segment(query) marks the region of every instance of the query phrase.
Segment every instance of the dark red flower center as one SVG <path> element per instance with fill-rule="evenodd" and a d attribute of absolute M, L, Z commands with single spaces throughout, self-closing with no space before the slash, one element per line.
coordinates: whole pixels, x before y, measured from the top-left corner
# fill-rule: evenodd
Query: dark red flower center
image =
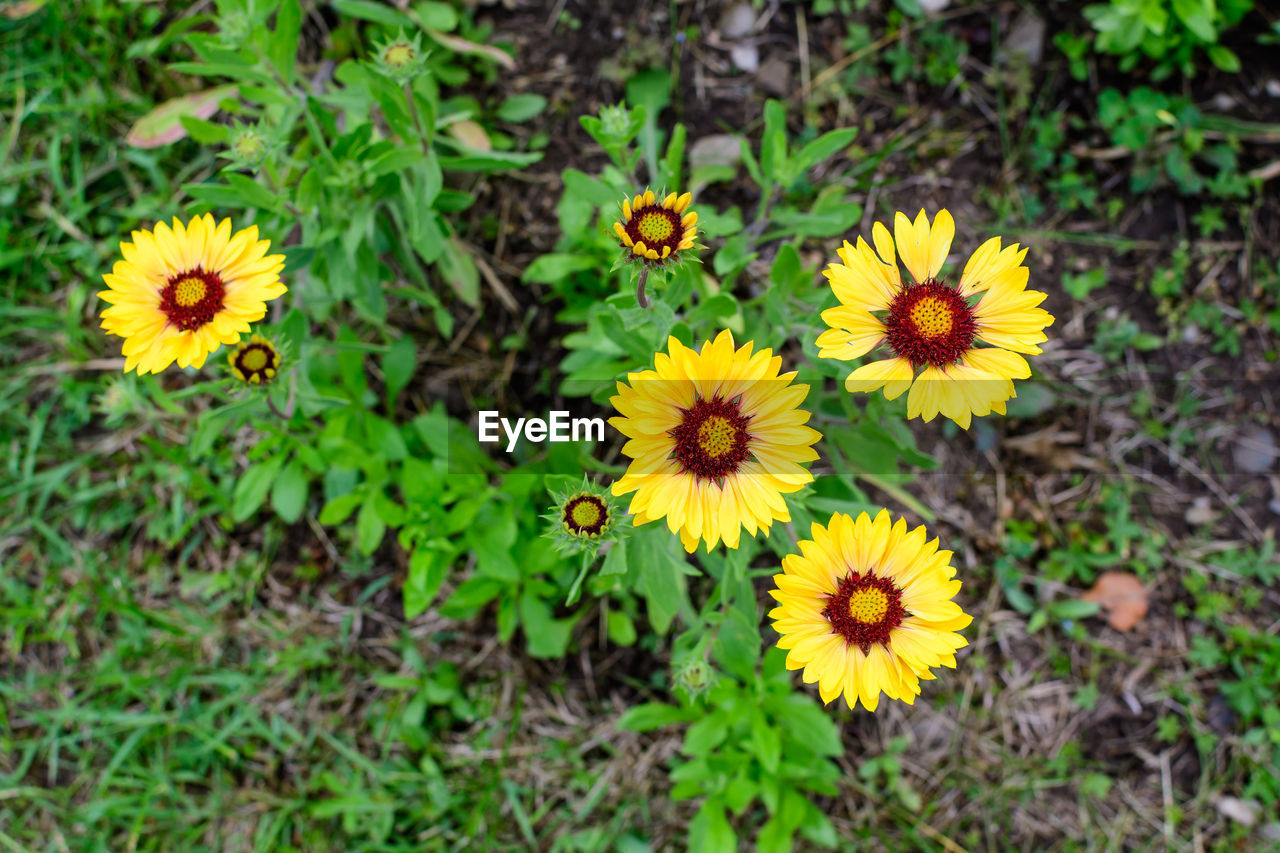
<path fill-rule="evenodd" d="M 632 212 L 631 219 L 624 224 L 624 228 L 634 243 L 643 242 L 647 248 L 656 250 L 661 257 L 664 245 L 670 247 L 672 255 L 676 252 L 683 236 L 682 217 L 675 211 L 656 204 L 641 208 Z"/>
<path fill-rule="evenodd" d="M 849 646 L 858 645 L 865 654 L 872 645 L 887 643 L 892 630 L 901 624 L 906 614 L 901 602 L 901 592 L 891 580 L 871 573 L 853 572 L 841 580 L 836 592 L 831 594 L 822 614 L 830 623 L 834 632 L 843 637 Z"/>
<path fill-rule="evenodd" d="M 682 422 L 668 433 L 675 439 L 674 455 L 684 471 L 692 472 L 696 477 L 706 480 L 718 480 L 737 471 L 748 455 L 748 445 L 751 437 L 747 430 L 749 418 L 741 412 L 740 398 L 725 399 L 716 397 L 711 399 L 698 398 L 690 408 L 681 410 L 683 415 Z"/>
<path fill-rule="evenodd" d="M 567 529 L 576 536 L 594 536 L 600 534 L 608 520 L 608 508 L 600 498 L 594 495 L 581 495 L 573 498 L 565 504 L 562 515 L 562 520 Z"/>
<path fill-rule="evenodd" d="M 924 282 L 906 285 L 890 303 L 886 320 L 887 342 L 897 356 L 908 359 L 915 369 L 928 365 L 943 367 L 953 364 L 972 348 L 976 332 L 976 318 L 966 299 L 954 288 L 932 278 Z"/>
<path fill-rule="evenodd" d="M 161 292 L 160 309 L 172 324 L 182 331 L 194 331 L 209 323 L 224 306 L 225 288 L 219 276 L 215 273 L 206 271 L 198 265 L 193 270 L 176 274 L 170 278 Z"/>

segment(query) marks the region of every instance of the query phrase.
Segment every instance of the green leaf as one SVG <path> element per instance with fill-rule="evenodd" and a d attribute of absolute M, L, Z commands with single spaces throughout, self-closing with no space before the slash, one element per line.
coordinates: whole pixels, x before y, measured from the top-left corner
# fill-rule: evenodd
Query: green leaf
<path fill-rule="evenodd" d="M 655 702 L 650 702 L 631 707 L 618 719 L 616 726 L 620 731 L 645 732 L 676 723 L 687 722 L 691 717 L 691 712 L 671 705 Z"/>
<path fill-rule="evenodd" d="M 1217 36 L 1213 23 L 1214 11 L 1213 0 L 1173 0 L 1173 9 L 1178 18 L 1197 36 L 1206 42 L 1216 42 Z"/>
<path fill-rule="evenodd" d="M 482 153 L 466 153 L 456 156 L 441 156 L 439 161 L 442 168 L 455 171 L 472 172 L 488 172 L 519 168 L 538 162 L 543 156 L 543 152 L 510 152 L 493 151 Z M 448 140 L 441 137 L 436 138 L 448 145 Z"/>
<path fill-rule="evenodd" d="M 1067 599 L 1054 602 L 1051 606 L 1055 617 L 1062 619 L 1080 619 L 1095 615 L 1100 611 L 1100 605 L 1096 602 L 1075 599 Z"/>
<path fill-rule="evenodd" d="M 442 244 L 442 253 L 439 260 L 439 268 L 446 281 L 462 301 L 473 308 L 479 306 L 479 272 L 470 254 L 453 236 Z"/>
<path fill-rule="evenodd" d="M 747 234 L 738 234 L 728 239 L 722 247 L 713 258 L 713 268 L 717 276 L 725 276 L 742 269 L 759 254 L 751 249 L 751 241 Z"/>
<path fill-rule="evenodd" d="M 427 157 L 420 148 L 397 147 L 380 155 L 367 164 L 367 168 L 371 177 L 378 177 L 387 174 L 400 171 L 423 161 Z"/>
<path fill-rule="evenodd" d="M 356 523 L 356 538 L 358 551 L 365 556 L 372 554 L 380 544 L 385 534 L 386 526 L 378 512 L 375 497 L 375 493 L 371 492 L 361 506 Z"/>
<path fill-rule="evenodd" d="M 456 28 L 458 24 L 458 16 L 453 7 L 446 3 L 435 0 L 425 0 L 414 5 L 413 13 L 423 28 L 432 29 L 440 31 L 450 31 Z"/>
<path fill-rule="evenodd" d="M 781 760 L 781 734 L 777 728 L 771 725 L 759 708 L 755 706 L 751 713 L 751 750 L 757 757 L 768 774 L 776 774 Z"/>
<path fill-rule="evenodd" d="M 542 95 L 530 93 L 523 93 L 509 97 L 497 108 L 496 117 L 501 121 L 513 123 L 528 121 L 543 112 L 547 104 L 547 99 Z"/>
<path fill-rule="evenodd" d="M 850 145 L 857 134 L 857 128 L 844 128 L 828 132 L 805 145 L 790 162 L 788 171 L 793 180 L 801 176 L 810 168 L 834 155 Z"/>
<path fill-rule="evenodd" d="M 533 658 L 554 659 L 563 657 L 570 641 L 575 619 L 554 619 L 549 604 L 540 598 L 527 587 L 519 601 L 520 618 L 524 629 L 528 653 Z"/>
<path fill-rule="evenodd" d="M 246 520 L 258 510 L 266 498 L 277 473 L 285 461 L 285 455 L 281 454 L 252 466 L 243 473 L 237 481 L 232 496 L 232 516 L 234 521 L 239 522 Z"/>
<path fill-rule="evenodd" d="M 214 63 L 181 62 L 168 65 L 169 72 L 200 76 L 223 77 L 248 81 L 272 87 L 277 85 L 270 75 L 258 70 L 247 64 L 233 63 Z"/>
<path fill-rule="evenodd" d="M 728 821 L 723 808 L 716 800 L 708 799 L 703 804 L 690 824 L 688 849 L 700 853 L 734 853 L 738 850 L 737 839 Z"/>
<path fill-rule="evenodd" d="M 318 519 L 319 523 L 326 526 L 331 526 L 339 524 L 345 520 L 362 503 L 363 495 L 360 491 L 338 496 L 328 501 L 322 509 Z"/>
<path fill-rule="evenodd" d="M 457 588 L 441 608 L 441 615 L 453 619 L 463 619 L 472 617 L 481 607 L 498 596 L 507 588 L 507 584 L 492 578 L 475 577 L 464 582 Z"/>
<path fill-rule="evenodd" d="M 381 3 L 368 0 L 333 0 L 333 4 L 339 13 L 347 16 L 381 24 L 388 27 L 415 29 L 418 28 L 413 20 L 392 7 Z"/>
<path fill-rule="evenodd" d="M 266 211 L 279 212 L 284 208 L 280 197 L 248 176 L 233 172 L 226 172 L 225 176 L 229 184 L 244 198 L 248 205 Z"/>
<path fill-rule="evenodd" d="M 386 387 L 386 402 L 389 410 L 393 405 L 399 394 L 408 384 L 416 370 L 417 362 L 417 352 L 415 343 L 410 335 L 403 335 L 390 345 L 382 360 L 382 370 Z"/>
<path fill-rule="evenodd" d="M 178 119 L 189 136 L 195 141 L 202 144 L 225 144 L 230 141 L 231 135 L 229 128 L 225 125 L 215 123 L 191 116 L 183 115 Z"/>
<path fill-rule="evenodd" d="M 784 724 L 788 739 L 804 745 L 818 755 L 829 757 L 839 756 L 844 752 L 840 732 L 828 713 L 807 694 L 791 694 L 786 701 Z"/>
<path fill-rule="evenodd" d="M 629 565 L 639 569 L 641 590 L 647 599 L 650 622 L 658 633 L 665 633 L 685 600 L 684 560 L 682 550 L 679 555 L 674 549 L 680 549 L 679 540 L 661 525 L 654 525 L 651 529 L 640 531 L 628 540 Z"/>
<path fill-rule="evenodd" d="M 606 622 L 606 632 L 609 640 L 619 646 L 629 647 L 635 644 L 638 637 L 634 621 L 626 612 L 611 609 L 607 615 Z"/>
<path fill-rule="evenodd" d="M 297 521 L 306 505 L 309 485 L 305 472 L 299 459 L 294 458 L 281 472 L 272 489 L 271 496 L 272 507 L 280 518 L 289 523 Z"/>
<path fill-rule="evenodd" d="M 764 111 L 765 127 L 761 142 L 760 167 L 763 177 L 771 184 L 777 182 L 785 167 L 787 152 L 785 107 L 779 102 L 772 99 L 766 102 Z"/>
<path fill-rule="evenodd" d="M 770 269 L 769 278 L 774 285 L 785 288 L 790 288 L 803 271 L 802 262 L 795 247 L 788 243 L 784 243 L 780 246 Z"/>
<path fill-rule="evenodd" d="M 622 540 L 614 543 L 606 553 L 599 574 L 604 575 L 625 574 L 627 570 L 627 540 Z"/>
<path fill-rule="evenodd" d="M 1242 65 L 1237 54 L 1229 48 L 1219 45 L 1209 45 L 1207 51 L 1210 59 L 1217 68 L 1229 73 L 1235 73 L 1241 71 Z"/>
<path fill-rule="evenodd" d="M 435 599 L 444 580 L 451 561 L 446 553 L 421 543 L 410 555 L 408 573 L 404 589 L 404 607 L 406 620 L 415 618 L 427 609 Z"/>
<path fill-rule="evenodd" d="M 620 195 L 598 179 L 575 169 L 565 169 L 562 178 L 567 192 L 574 196 L 597 206 L 619 206 L 621 199 Z"/>
<path fill-rule="evenodd" d="M 725 619 L 718 628 L 714 649 L 717 660 L 724 669 L 744 681 L 748 681 L 754 672 L 761 648 L 761 640 L 757 622 L 747 618 L 743 612 L 735 608 L 728 613 Z"/>
<path fill-rule="evenodd" d="M 598 263 L 597 259 L 583 255 L 553 253 L 539 256 L 527 267 L 521 277 L 522 281 L 552 284 L 560 281 L 577 272 L 595 268 Z"/>
<path fill-rule="evenodd" d="M 268 54 L 273 65 L 278 69 L 286 84 L 292 84 L 295 74 L 297 51 L 302 19 L 302 12 L 298 0 L 283 0 L 277 12 L 274 30 L 269 39 Z"/>
<path fill-rule="evenodd" d="M 726 711 L 716 711 L 694 722 L 687 731 L 681 750 L 687 755 L 696 756 L 706 755 L 723 743 L 729 732 L 729 719 Z"/>

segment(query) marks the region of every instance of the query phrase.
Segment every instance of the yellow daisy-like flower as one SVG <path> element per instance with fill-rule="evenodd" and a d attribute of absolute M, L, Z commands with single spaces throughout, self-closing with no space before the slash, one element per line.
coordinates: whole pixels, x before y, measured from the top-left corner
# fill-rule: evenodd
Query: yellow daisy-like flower
<path fill-rule="evenodd" d="M 686 551 L 693 552 L 701 538 L 709 551 L 721 538 L 729 548 L 737 548 L 742 527 L 753 537 L 759 528 L 767 535 L 773 520 L 791 520 L 782 494 L 796 492 L 813 477 L 801 464 L 818 458 L 811 446 L 822 436 L 805 425 L 810 413 L 797 408 L 807 395 L 808 386 L 791 384 L 796 373 L 779 374 L 782 360 L 767 349 L 752 353 L 753 341 L 737 349 L 727 329 L 697 352 L 669 337 L 668 352 L 655 354 L 655 369 L 630 374 L 610 402 L 621 415 L 609 422 L 630 439 L 621 451 L 633 460 L 624 476 L 612 485 L 613 495 L 635 494 L 629 508 L 637 525 L 665 517 L 670 531 L 679 533 Z"/>
<path fill-rule="evenodd" d="M 697 232 L 696 225 L 698 217 L 696 212 L 688 210 L 692 197 L 688 192 L 678 196 L 674 192 L 667 195 L 660 204 L 653 190 L 647 190 L 642 194 L 622 201 L 622 219 L 614 223 L 614 231 L 624 248 L 630 251 L 629 257 L 654 265 L 663 265 L 677 262 L 679 252 L 692 249 Z"/>
<path fill-rule="evenodd" d="M 243 383 L 254 385 L 266 385 L 276 376 L 282 361 L 280 353 L 270 341 L 255 333 L 248 342 L 241 342 L 228 358 L 232 374 Z"/>
<path fill-rule="evenodd" d="M 215 225 L 212 215 L 194 218 L 184 227 L 175 217 L 172 228 L 159 222 L 154 231 L 132 231 L 133 243 L 121 242 L 122 257 L 103 278 L 110 289 L 97 294 L 112 306 L 102 312 L 102 327 L 109 333 L 124 337 L 125 371 L 159 372 L 176 360 L 181 367 L 200 366 L 220 345 L 236 343 L 266 311 L 265 303 L 287 291 L 278 276 L 284 264 L 284 255 L 265 255 L 271 242 L 259 239 L 256 225 L 232 234 L 230 219 Z"/>
<path fill-rule="evenodd" d="M 880 693 L 913 705 L 921 679 L 933 679 L 932 667 L 956 665 L 954 652 L 968 643 L 958 632 L 973 620 L 951 599 L 961 587 L 950 561 L 953 552 L 937 550 L 937 539 L 927 541 L 923 525 L 909 531 L 903 518 L 891 524 L 889 513 L 883 509 L 873 520 L 863 511 L 856 520 L 842 513 L 833 514 L 827 527 L 812 525 L 812 540 L 800 541 L 801 555 L 788 555 L 783 561 L 783 573 L 773 576 L 777 587 L 770 593 L 779 603 L 769 614 L 780 637 L 777 646 L 787 651 L 786 668 L 801 669 L 804 683 L 817 683 L 824 704 L 842 694 L 851 709 L 859 702 L 870 712 L 877 708 Z"/>
<path fill-rule="evenodd" d="M 1047 294 L 1026 289 L 1030 272 L 1022 263 L 1027 251 L 1015 244 L 1002 248 L 998 236 L 987 241 L 970 257 L 957 284 L 951 285 L 938 278 L 954 237 L 954 221 L 946 209 L 939 212 L 931 226 L 923 209 L 912 224 L 901 211 L 895 214 L 894 237 L 880 221 L 873 227 L 874 250 L 859 236 L 856 249 L 846 241 L 838 254 L 844 264 L 831 264 L 824 272 L 842 305 L 823 312 L 823 320 L 830 328 L 817 338 L 820 357 L 844 360 L 858 358 L 884 342 L 894 357 L 863 365 L 848 375 L 845 385 L 849 392 L 871 392 L 882 387 L 890 401 L 908 390 L 908 416 L 930 421 L 940 413 L 967 429 L 973 415 L 1004 414 L 1006 401 L 1016 395 L 1012 380 L 1030 377 L 1029 365 L 1019 353 L 1039 354 L 1053 317 L 1038 306 Z M 896 262 L 895 246 L 914 281 L 903 282 Z"/>

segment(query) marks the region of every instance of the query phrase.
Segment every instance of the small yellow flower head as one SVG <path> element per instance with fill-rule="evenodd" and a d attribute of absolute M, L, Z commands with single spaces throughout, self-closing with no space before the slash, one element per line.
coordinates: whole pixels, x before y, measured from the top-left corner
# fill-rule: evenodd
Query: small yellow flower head
<path fill-rule="evenodd" d="M 275 378 L 282 364 L 282 358 L 278 349 L 267 339 L 255 333 L 248 342 L 242 342 L 233 350 L 228 359 L 232 374 L 241 382 L 253 386 L 260 386 L 268 384 Z"/>
<path fill-rule="evenodd" d="M 686 694 L 690 700 L 695 700 L 707 693 L 715 683 L 715 674 L 702 653 L 689 655 L 675 667 L 674 676 L 675 686 Z"/>
<path fill-rule="evenodd" d="M 416 36 L 411 40 L 406 37 L 403 32 L 398 32 L 396 37 L 377 46 L 374 65 L 379 71 L 399 84 L 407 83 L 424 71 L 426 55 L 420 44 L 420 37 Z"/>
<path fill-rule="evenodd" d="M 247 166 L 256 166 L 264 160 L 270 149 L 269 140 L 256 126 L 237 125 L 229 143 L 227 153 L 230 158 Z"/>
<path fill-rule="evenodd" d="M 383 53 L 383 60 L 390 67 L 399 69 L 407 67 L 416 57 L 416 51 L 412 45 L 400 43 L 387 46 Z"/>
<path fill-rule="evenodd" d="M 626 259 L 660 267 L 679 263 L 680 253 L 695 249 L 697 213 L 688 209 L 691 202 L 691 193 L 678 194 L 671 192 L 660 202 L 653 191 L 647 189 L 643 193 L 622 201 L 620 220 L 614 222 L 613 230 L 626 252 Z"/>
<path fill-rule="evenodd" d="M 555 504 L 548 514 L 543 516 L 550 524 L 545 535 L 552 539 L 559 550 L 566 552 L 597 551 L 602 541 L 617 538 L 621 513 L 611 497 L 604 489 L 593 484 L 584 476 L 581 485 L 569 491 L 553 493 Z"/>

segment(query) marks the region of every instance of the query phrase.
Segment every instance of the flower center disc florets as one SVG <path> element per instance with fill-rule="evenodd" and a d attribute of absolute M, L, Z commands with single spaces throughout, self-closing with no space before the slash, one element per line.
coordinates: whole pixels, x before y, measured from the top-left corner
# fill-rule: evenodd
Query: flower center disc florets
<path fill-rule="evenodd" d="M 600 498 L 593 495 L 579 495 L 565 504 L 562 515 L 562 521 L 568 531 L 577 536 L 595 536 L 601 533 L 608 519 L 608 509 Z"/>
<path fill-rule="evenodd" d="M 239 360 L 239 364 L 242 369 L 248 371 L 258 371 L 262 369 L 267 365 L 269 358 L 268 354 L 264 348 L 260 346 L 251 346 L 244 351 Z"/>
<path fill-rule="evenodd" d="M 673 235 L 676 227 L 671 218 L 656 211 L 648 211 L 640 217 L 637 227 L 639 233 L 647 245 L 658 245 Z"/>
<path fill-rule="evenodd" d="M 399 43 L 387 47 L 384 54 L 384 60 L 387 65 L 396 68 L 402 68 L 414 60 L 415 56 L 415 52 L 412 46 L 407 44 Z"/>
<path fill-rule="evenodd" d="M 881 577 L 869 572 L 865 573 L 853 572 L 841 580 L 835 593 L 831 594 L 822 614 L 831 624 L 833 632 L 843 637 L 849 646 L 858 646 L 865 654 L 872 645 L 889 642 L 891 630 L 901 624 L 906 614 L 901 602 L 901 592 L 889 578 Z"/>
<path fill-rule="evenodd" d="M 161 292 L 160 310 L 164 313 L 170 322 L 182 331 L 193 331 L 207 324 L 224 306 L 225 287 L 217 273 L 204 271 L 201 266 L 195 269 L 172 276 Z"/>
<path fill-rule="evenodd" d="M 275 376 L 274 372 L 279 366 L 279 357 L 276 351 L 267 343 L 253 342 L 243 347 L 234 354 L 233 361 L 234 367 L 243 375 L 244 381 L 254 384 L 264 384 Z"/>
<path fill-rule="evenodd" d="M 634 243 L 643 242 L 647 248 L 656 250 L 661 257 L 664 246 L 669 247 L 673 255 L 677 251 L 682 233 L 681 216 L 673 210 L 656 205 L 643 208 L 633 212 L 631 219 L 623 225 Z"/>
<path fill-rule="evenodd" d="M 976 321 L 972 308 L 958 290 L 932 278 L 924 282 L 903 287 L 890 303 L 886 319 L 887 341 L 897 356 L 908 359 L 914 368 L 925 366 L 943 367 L 953 364 L 972 348 L 976 332 Z"/>
<path fill-rule="evenodd" d="M 682 410 L 683 416 L 681 423 L 669 432 L 675 441 L 674 455 L 684 471 L 689 471 L 702 480 L 718 480 L 737 471 L 748 455 L 750 436 L 747 430 L 749 417 L 742 414 L 738 397 L 728 400 L 716 397 L 711 399 L 698 398 L 690 408 Z"/>

